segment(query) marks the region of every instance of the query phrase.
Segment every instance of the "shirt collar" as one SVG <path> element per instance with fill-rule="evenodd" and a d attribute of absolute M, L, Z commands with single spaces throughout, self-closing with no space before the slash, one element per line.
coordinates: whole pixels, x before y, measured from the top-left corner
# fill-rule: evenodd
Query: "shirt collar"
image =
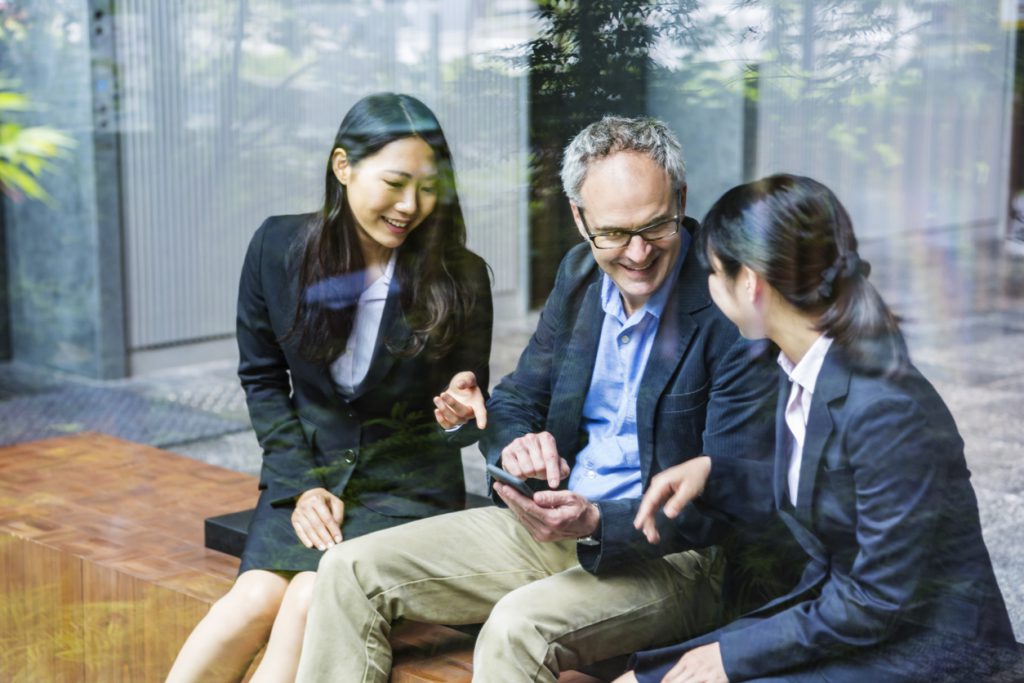
<path fill-rule="evenodd" d="M 644 315 L 648 314 L 659 320 L 664 311 L 669 296 L 676 282 L 689 246 L 688 234 L 681 230 L 680 237 L 682 243 L 675 263 L 660 286 L 641 308 L 634 312 L 633 316 L 627 316 L 623 305 L 621 296 L 617 287 L 609 275 L 602 270 L 602 278 L 601 301 L 603 311 L 619 320 L 623 325 L 631 319 L 638 321 L 643 319 Z"/>
<path fill-rule="evenodd" d="M 396 260 L 397 250 L 393 250 L 381 276 L 368 286 L 360 298 L 361 301 L 386 299 L 394 275 Z"/>
<path fill-rule="evenodd" d="M 800 385 L 807 392 L 813 394 L 817 379 L 826 356 L 833 342 L 832 338 L 822 334 L 816 340 L 796 365 L 780 351 L 777 361 L 780 366 L 787 375 L 790 381 Z"/>

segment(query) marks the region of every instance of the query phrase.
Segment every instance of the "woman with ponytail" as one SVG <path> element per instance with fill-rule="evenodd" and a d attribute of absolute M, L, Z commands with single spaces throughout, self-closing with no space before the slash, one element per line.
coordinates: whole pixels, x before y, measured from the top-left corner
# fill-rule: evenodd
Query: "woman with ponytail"
<path fill-rule="evenodd" d="M 774 474 L 761 475 L 741 459 L 699 457 L 656 475 L 634 522 L 653 543 L 658 538 L 657 509 L 678 521 L 674 529 L 695 528 L 680 523 L 701 514 L 739 526 L 756 524 L 759 514 L 780 517 L 807 557 L 801 578 L 788 593 L 709 634 L 675 646 L 636 654 L 622 682 L 826 681 L 881 682 L 994 680 L 1003 646 L 1015 640 L 981 533 L 977 503 L 963 455 L 963 442 L 942 398 L 910 362 L 896 319 L 868 280 L 870 265 L 861 258 L 849 216 L 830 189 L 807 177 L 776 175 L 731 189 L 709 210 L 695 245 L 708 271 L 711 297 L 747 338 L 767 338 L 779 347 L 780 382 Z M 690 538 L 694 546 L 714 540 Z"/>
<path fill-rule="evenodd" d="M 492 319 L 490 284 L 486 263 L 465 248 L 466 235 L 449 148 L 436 116 L 420 101 L 407 95 L 384 93 L 364 97 L 344 116 L 326 163 L 324 206 L 314 214 L 269 217 L 251 239 L 241 276 L 237 323 L 241 379 L 254 429 L 264 452 L 259 499 L 249 528 L 237 581 L 193 631 L 177 658 L 167 681 L 239 681 L 265 642 L 267 648 L 252 681 L 294 680 L 315 571 L 323 551 L 344 540 L 411 520 L 463 508 L 465 495 L 460 449 L 480 436 L 477 425 L 448 429 L 469 421 L 476 407 L 482 416 L 483 389 L 487 387 Z"/>

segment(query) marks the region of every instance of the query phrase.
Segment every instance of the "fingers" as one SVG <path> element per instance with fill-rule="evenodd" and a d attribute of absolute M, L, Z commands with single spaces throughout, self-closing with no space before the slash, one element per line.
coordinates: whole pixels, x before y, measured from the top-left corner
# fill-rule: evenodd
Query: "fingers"
<path fill-rule="evenodd" d="M 564 490 L 537 492 L 532 499 L 521 495 L 513 488 L 496 482 L 495 489 L 498 494 L 509 506 L 520 522 L 537 542 L 548 542 L 591 535 L 596 530 L 600 519 L 600 510 L 596 505 L 577 493 Z"/>
<path fill-rule="evenodd" d="M 502 452 L 502 467 L 512 475 L 522 478 L 540 478 L 546 476 L 546 471 L 544 467 L 536 434 L 527 434 L 511 442 Z"/>
<path fill-rule="evenodd" d="M 556 443 L 553 436 L 547 432 L 525 434 L 511 442 L 502 452 L 502 467 L 511 474 L 523 478 L 545 479 L 551 488 L 557 488 L 562 479 L 569 476 L 570 469 L 565 459 L 558 456 Z"/>
<path fill-rule="evenodd" d="M 663 508 L 665 514 L 668 518 L 673 519 L 677 517 L 685 506 L 696 497 L 697 492 L 693 490 L 692 486 L 686 485 L 690 482 L 684 482 L 668 499 Z"/>
<path fill-rule="evenodd" d="M 642 532 L 650 544 L 657 545 L 660 541 L 660 534 L 657 528 L 655 517 L 649 517 L 643 521 L 641 528 Z"/>
<path fill-rule="evenodd" d="M 305 491 L 299 498 L 292 514 L 291 520 L 297 536 L 306 547 L 316 547 L 322 551 L 342 541 L 340 526 L 343 514 L 343 503 L 334 495 L 322 488 Z"/>
<path fill-rule="evenodd" d="M 314 543 L 310 538 L 294 513 L 293 513 L 291 521 L 295 532 L 300 541 L 305 547 L 310 548 L 314 547 Z"/>
<path fill-rule="evenodd" d="M 469 405 L 475 418 L 477 425 L 480 429 L 485 429 L 487 425 L 487 413 L 486 404 L 481 391 L 477 390 L 470 396 Z"/>
<path fill-rule="evenodd" d="M 695 680 L 690 675 L 687 658 L 685 654 L 665 675 L 661 683 L 684 683 L 689 680 Z"/>
<path fill-rule="evenodd" d="M 541 457 L 543 459 L 549 487 L 553 489 L 557 488 L 561 480 L 562 464 L 563 460 L 559 457 L 554 438 L 549 432 L 543 432 L 538 435 L 541 449 Z"/>
<path fill-rule="evenodd" d="M 469 390 L 477 387 L 475 372 L 469 371 L 462 371 L 455 374 L 450 383 L 450 387 L 462 390 Z"/>
<path fill-rule="evenodd" d="M 446 391 L 433 399 L 435 418 L 443 428 L 448 429 L 461 425 L 468 421 L 473 415 L 473 410 L 462 404 Z"/>
<path fill-rule="evenodd" d="M 449 386 L 457 390 L 463 398 L 462 402 L 470 408 L 478 426 L 482 429 L 486 428 L 487 420 L 487 411 L 483 393 L 478 387 L 475 374 L 471 371 L 465 371 L 457 373 Z"/>
<path fill-rule="evenodd" d="M 499 482 L 494 482 L 494 489 L 511 510 L 518 520 L 536 541 L 541 542 L 552 540 L 549 536 L 550 533 L 546 526 L 539 521 L 533 513 L 532 515 L 529 507 L 533 502 L 510 487 Z"/>
<path fill-rule="evenodd" d="M 443 428 L 448 429 L 464 424 L 471 419 L 475 419 L 481 429 L 486 427 L 487 417 L 486 405 L 483 394 L 476 382 L 475 374 L 469 370 L 455 374 L 450 383 L 448 389 L 433 399 L 435 418 Z"/>
<path fill-rule="evenodd" d="M 653 542 L 647 530 L 655 527 L 655 516 L 657 511 L 672 494 L 672 487 L 671 480 L 661 474 L 655 475 L 647 491 L 643 496 L 634 520 L 634 527 L 644 532 L 649 541 Z"/>

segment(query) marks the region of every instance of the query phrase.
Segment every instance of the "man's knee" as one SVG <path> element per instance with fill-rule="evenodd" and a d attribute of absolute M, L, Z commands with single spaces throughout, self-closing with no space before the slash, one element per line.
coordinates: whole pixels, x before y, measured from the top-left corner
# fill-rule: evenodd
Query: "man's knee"
<path fill-rule="evenodd" d="M 344 541 L 328 550 L 321 559 L 317 570 L 316 589 L 317 594 L 323 590 L 345 590 L 356 588 L 367 597 L 379 586 L 382 578 L 388 576 L 389 568 L 395 561 L 395 546 L 375 537 L 379 534 L 370 534 L 354 539 Z"/>
<path fill-rule="evenodd" d="M 547 640 L 543 633 L 541 622 L 531 611 L 531 605 L 524 599 L 526 592 L 516 590 L 506 595 L 497 602 L 484 624 L 478 637 L 478 649 L 492 647 L 505 648 L 516 647 Z"/>

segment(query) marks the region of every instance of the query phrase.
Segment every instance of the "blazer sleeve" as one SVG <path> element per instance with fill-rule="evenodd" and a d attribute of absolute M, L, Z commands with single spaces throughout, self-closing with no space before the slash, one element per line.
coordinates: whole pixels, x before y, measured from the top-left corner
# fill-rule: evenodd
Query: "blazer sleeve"
<path fill-rule="evenodd" d="M 467 370 L 474 372 L 477 382 L 486 400 L 489 395 L 489 366 L 492 343 L 493 319 L 493 305 L 491 284 L 487 265 L 483 259 L 470 254 L 468 274 L 476 296 L 474 305 L 469 315 L 460 341 L 450 355 L 445 365 L 448 369 L 448 377 L 442 378 L 443 384 L 439 390 L 443 390 L 454 374 Z M 444 433 L 445 439 L 453 445 L 461 448 L 472 444 L 480 439 L 482 432 L 473 420 L 458 429 Z"/>
<path fill-rule="evenodd" d="M 287 361 L 272 327 L 264 293 L 264 244 L 268 230 L 269 220 L 255 233 L 247 251 L 240 280 L 236 329 L 240 357 L 239 376 L 245 393 L 251 421 L 263 453 L 260 487 L 267 490 L 273 505 L 289 504 L 304 491 L 325 485 L 316 473 L 316 463 L 310 446 L 304 434 L 292 399 Z"/>
<path fill-rule="evenodd" d="M 721 468 L 741 472 L 759 488 L 767 487 L 753 495 L 745 489 L 739 496 L 736 491 L 749 483 L 730 476 L 723 476 L 719 485 L 705 487 L 705 492 L 697 503 L 688 505 L 675 520 L 668 520 L 660 511 L 656 520 L 661 538 L 660 544 L 652 545 L 632 526 L 641 499 L 623 499 L 598 502 L 601 511 L 600 546 L 580 547 L 578 554 L 583 567 L 595 573 L 641 559 L 652 559 L 676 552 L 718 544 L 733 530 L 731 521 L 756 515 L 752 507 L 760 508 L 764 515 L 771 514 L 771 471 L 774 447 L 774 408 L 777 391 L 777 373 L 757 352 L 756 348 L 744 339 L 736 337 L 721 353 L 710 343 L 706 362 L 710 367 L 711 381 L 703 439 L 704 452 L 711 457 L 713 473 L 720 458 L 731 466 Z"/>
<path fill-rule="evenodd" d="M 575 317 L 568 314 L 565 301 L 569 299 L 570 259 L 566 257 L 561 264 L 553 289 L 541 312 L 537 327 L 526 348 L 522 353 L 515 369 L 496 386 L 488 404 L 488 425 L 481 438 L 481 449 L 488 464 L 500 467 L 501 452 L 512 441 L 526 434 L 545 430 L 551 397 L 556 350 L 563 332 Z M 493 502 L 502 507 L 506 505 L 493 490 L 491 478 L 488 474 L 487 483 Z"/>
<path fill-rule="evenodd" d="M 725 669 L 731 681 L 754 678 L 873 645 L 886 639 L 918 592 L 937 533 L 949 450 L 948 432 L 932 425 L 918 404 L 907 396 L 876 399 L 850 420 L 843 447 L 847 450 L 849 466 L 820 472 L 818 487 L 833 484 L 847 489 L 852 481 L 856 505 L 856 552 L 848 576 L 832 571 L 818 596 L 743 628 L 723 633 L 720 643 Z M 818 510 L 814 514 L 830 514 L 828 510 Z"/>

